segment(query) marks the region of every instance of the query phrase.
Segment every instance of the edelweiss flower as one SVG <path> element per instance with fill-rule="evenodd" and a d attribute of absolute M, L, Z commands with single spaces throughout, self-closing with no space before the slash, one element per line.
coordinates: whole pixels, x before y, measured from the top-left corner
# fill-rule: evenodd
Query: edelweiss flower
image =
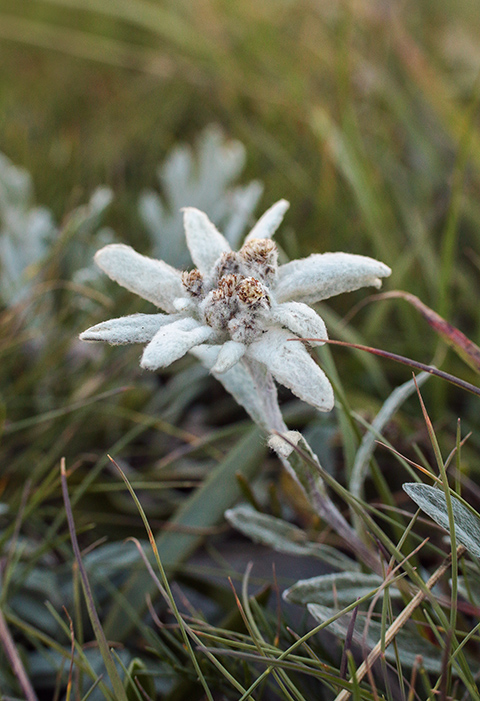
<path fill-rule="evenodd" d="M 168 313 L 136 314 L 103 322 L 82 333 L 80 339 L 88 341 L 105 341 L 112 344 L 147 343 L 141 361 L 141 367 L 153 370 L 167 366 L 193 349 L 214 374 L 227 373 L 243 358 L 258 362 L 266 367 L 277 381 L 290 389 L 294 394 L 322 411 L 332 410 L 334 401 L 332 388 L 324 373 L 310 356 L 303 342 L 291 342 L 292 336 L 321 339 L 328 339 L 324 322 L 308 305 L 363 286 L 381 287 L 381 278 L 390 275 L 391 270 L 381 262 L 364 256 L 341 253 L 313 254 L 306 258 L 278 266 L 276 245 L 271 239 L 289 205 L 281 199 L 263 215 L 248 235 L 242 248 L 236 253 L 203 212 L 193 208 L 183 210 L 187 244 L 196 268 L 183 274 L 162 261 L 148 258 L 121 244 L 110 244 L 96 253 L 95 261 L 111 279 Z M 204 345 L 213 347 L 204 352 Z"/>

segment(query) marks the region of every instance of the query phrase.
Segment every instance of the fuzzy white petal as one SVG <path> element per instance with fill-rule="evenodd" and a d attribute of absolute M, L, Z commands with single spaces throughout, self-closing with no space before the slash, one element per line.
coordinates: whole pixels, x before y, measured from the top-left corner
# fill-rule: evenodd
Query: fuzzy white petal
<path fill-rule="evenodd" d="M 210 370 L 216 379 L 220 381 L 228 392 L 232 395 L 239 405 L 243 407 L 255 423 L 263 427 L 266 431 L 270 431 L 269 421 L 250 373 L 245 368 L 241 362 L 236 363 L 231 369 L 219 374 L 213 369 L 222 346 L 212 345 L 199 345 L 191 350 L 192 355 L 198 358 L 202 364 Z"/>
<path fill-rule="evenodd" d="M 155 370 L 162 367 L 166 367 L 184 355 L 195 346 L 203 343 L 208 340 L 214 335 L 214 331 L 210 327 L 202 325 L 191 317 L 187 317 L 176 321 L 159 330 L 145 349 L 140 363 L 142 367 L 151 370 Z"/>
<path fill-rule="evenodd" d="M 271 316 L 274 321 L 290 330 L 296 335 L 302 338 L 328 339 L 328 335 L 324 321 L 315 311 L 305 304 L 298 302 L 287 302 L 278 305 L 272 308 Z M 322 340 L 309 343 L 311 345 L 322 345 Z"/>
<path fill-rule="evenodd" d="M 223 373 L 232 368 L 243 356 L 246 350 L 246 346 L 242 343 L 231 340 L 224 343 L 221 348 L 216 362 L 212 369 L 212 371 L 219 373 Z"/>
<path fill-rule="evenodd" d="M 290 206 L 288 201 L 281 199 L 269 208 L 260 218 L 248 235 L 245 240 L 246 243 L 251 239 L 271 238 L 281 223 L 287 210 Z"/>
<path fill-rule="evenodd" d="M 173 301 L 184 294 L 181 279 L 181 273 L 163 261 L 149 258 L 140 254 L 129 246 L 122 244 L 110 244 L 99 250 L 96 254 L 94 259 L 97 265 L 113 280 L 125 288 L 168 312 L 175 312 Z"/>
<path fill-rule="evenodd" d="M 178 317 L 173 315 L 159 314 L 134 314 L 129 316 L 112 319 L 100 323 L 84 331 L 80 336 L 80 340 L 87 341 L 102 341 L 107 342 L 113 345 L 118 345 L 132 343 L 145 343 L 151 341 L 161 327 L 170 323 L 175 322 Z"/>
<path fill-rule="evenodd" d="M 333 390 L 329 381 L 324 373 L 309 355 L 302 342 L 298 341 L 287 341 L 292 336 L 289 332 L 282 329 L 270 329 L 258 340 L 253 342 L 247 349 L 247 354 L 265 365 L 279 383 L 287 387 L 298 397 L 321 411 L 330 411 L 334 405 L 334 399 Z"/>
<path fill-rule="evenodd" d="M 195 265 L 203 275 L 207 275 L 211 270 L 214 264 L 223 253 L 231 250 L 229 243 L 209 219 L 206 214 L 195 208 L 191 207 L 184 208 L 184 224 L 187 244 L 193 261 Z"/>
<path fill-rule="evenodd" d="M 387 277 L 391 274 L 391 269 L 384 264 L 374 259 L 364 256 L 339 252 L 337 253 L 311 254 L 308 258 L 293 261 L 279 267 L 277 281 L 275 289 L 275 296 L 278 302 L 294 300 L 311 304 L 345 292 L 353 291 L 365 286 L 373 286 L 379 288 L 382 283 L 382 278 Z"/>

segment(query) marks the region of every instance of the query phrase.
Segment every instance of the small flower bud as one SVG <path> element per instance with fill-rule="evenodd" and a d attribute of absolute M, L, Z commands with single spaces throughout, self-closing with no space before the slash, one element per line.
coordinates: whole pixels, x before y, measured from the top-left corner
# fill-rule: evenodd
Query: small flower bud
<path fill-rule="evenodd" d="M 237 287 L 241 278 L 239 275 L 233 274 L 227 274 L 222 277 L 218 282 L 218 289 L 222 291 L 226 297 L 232 297 L 235 293 Z"/>
<path fill-rule="evenodd" d="M 251 344 L 262 333 L 262 329 L 259 328 L 255 317 L 255 313 L 249 310 L 242 312 L 240 312 L 229 321 L 228 326 L 228 331 L 232 340 L 247 345 Z"/>
<path fill-rule="evenodd" d="M 241 271 L 241 263 L 237 253 L 233 251 L 228 252 L 224 252 L 215 265 L 214 275 L 218 281 L 223 277 L 230 274 L 239 274 Z"/>
<path fill-rule="evenodd" d="M 231 303 L 231 298 L 226 295 L 224 289 L 216 288 L 209 293 L 202 304 L 203 310 L 203 314 L 206 324 L 217 330 L 225 330 L 229 321 L 232 316 Z"/>
<path fill-rule="evenodd" d="M 278 250 L 274 242 L 270 239 L 250 239 L 242 248 L 239 252 L 239 256 L 244 260 L 249 270 L 255 276 L 267 281 L 272 280 L 275 276 L 277 269 Z"/>
<path fill-rule="evenodd" d="M 201 273 L 198 269 L 194 269 L 190 271 L 184 271 L 182 274 L 182 283 L 188 292 L 192 297 L 204 297 L 204 286 L 203 277 Z"/>
<path fill-rule="evenodd" d="M 270 302 L 267 288 L 259 281 L 251 276 L 247 278 L 243 278 L 237 285 L 237 292 L 239 300 L 248 307 L 270 306 Z"/>

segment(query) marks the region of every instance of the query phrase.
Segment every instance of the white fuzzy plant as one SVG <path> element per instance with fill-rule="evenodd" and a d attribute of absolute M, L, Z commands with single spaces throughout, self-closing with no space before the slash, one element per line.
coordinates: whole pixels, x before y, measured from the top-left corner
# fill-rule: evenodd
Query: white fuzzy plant
<path fill-rule="evenodd" d="M 71 212 L 62 227 L 58 227 L 49 208 L 34 205 L 34 190 L 31 176 L 25 169 L 17 167 L 4 154 L 0 153 L 0 303 L 7 307 L 12 307 L 29 299 L 35 284 L 41 280 L 42 265 L 59 239 L 69 239 L 66 275 L 80 283 L 91 282 L 96 275 L 90 263 L 93 253 L 99 245 L 113 239 L 113 231 L 100 228 L 101 220 L 112 199 L 112 191 L 106 187 L 100 187 L 95 190 L 87 203 Z"/>
<path fill-rule="evenodd" d="M 204 364 L 267 433 L 276 432 L 303 446 L 315 458 L 299 434 L 288 432 L 279 407 L 274 380 L 287 387 L 298 397 L 321 411 L 330 411 L 334 405 L 334 393 L 328 378 L 311 356 L 301 338 L 311 339 L 310 346 L 320 345 L 328 338 L 325 324 L 310 305 L 336 295 L 366 286 L 380 287 L 383 279 L 392 273 L 389 267 L 369 257 L 344 253 L 313 254 L 306 258 L 279 265 L 276 246 L 272 239 L 288 207 L 286 200 L 280 200 L 261 217 L 247 236 L 238 253 L 204 213 L 193 207 L 185 208 L 183 213 L 186 242 L 195 266 L 192 270 L 181 272 L 164 261 L 145 257 L 124 244 L 111 244 L 98 251 L 95 257 L 96 264 L 115 282 L 153 304 L 163 312 L 149 314 L 139 313 L 102 322 L 83 332 L 79 338 L 86 341 L 103 341 L 115 345 L 137 343 L 146 345 L 139 364 L 150 371 L 164 368 L 190 351 Z M 302 472 L 287 446 L 274 440 L 271 444 L 288 470 L 299 480 L 320 516 L 355 548 L 366 562 L 372 562 L 372 556 L 330 499 L 321 481 Z"/>
<path fill-rule="evenodd" d="M 7 306 L 13 306 L 26 298 L 32 286 L 39 262 L 45 257 L 58 232 L 51 213 L 47 208 L 34 206 L 34 196 L 32 179 L 27 171 L 14 165 L 5 155 L 0 153 L 0 299 Z"/>
<path fill-rule="evenodd" d="M 237 140 L 227 139 L 219 126 L 211 125 L 202 131 L 195 143 L 194 148 L 184 145 L 177 145 L 158 169 L 158 178 L 163 197 L 153 190 L 144 191 L 139 202 L 139 214 L 150 238 L 152 255 L 178 267 L 188 264 L 188 254 L 183 233 L 182 207 L 193 206 L 204 211 L 215 224 L 222 229 L 231 246 L 236 248 L 250 222 L 263 190 L 262 184 L 254 180 L 244 186 L 235 184 L 244 168 L 246 159 L 245 147 Z"/>

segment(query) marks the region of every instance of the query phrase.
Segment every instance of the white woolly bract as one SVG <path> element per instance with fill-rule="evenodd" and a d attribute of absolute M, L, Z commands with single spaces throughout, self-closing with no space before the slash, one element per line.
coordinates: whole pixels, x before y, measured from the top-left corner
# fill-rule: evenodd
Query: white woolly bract
<path fill-rule="evenodd" d="M 94 259 L 97 265 L 113 280 L 125 288 L 166 311 L 172 313 L 176 311 L 173 303 L 175 299 L 183 295 L 183 291 L 180 272 L 173 268 L 163 261 L 151 259 L 138 253 L 129 246 L 122 244 L 109 244 L 97 252 Z"/>
<path fill-rule="evenodd" d="M 151 341 L 160 328 L 165 325 L 174 322 L 176 317 L 174 315 L 158 314 L 134 314 L 129 316 L 108 320 L 89 328 L 80 335 L 80 340 L 87 341 L 102 341 L 107 342 L 113 345 L 119 345 L 133 343 L 145 343 Z"/>
<path fill-rule="evenodd" d="M 280 325 L 285 327 L 301 338 L 312 339 L 327 339 L 328 337 L 326 326 L 322 318 L 312 309 L 305 304 L 298 302 L 285 302 L 272 309 L 272 319 Z M 322 340 L 310 341 L 310 345 L 322 345 Z"/>
<path fill-rule="evenodd" d="M 350 292 L 365 286 L 381 287 L 382 278 L 387 277 L 391 274 L 391 269 L 382 263 L 369 257 L 339 252 L 336 253 L 313 254 L 304 259 L 296 260 L 281 266 L 278 271 L 278 276 L 275 293 L 278 302 L 293 300 L 311 304 L 345 292 Z"/>
<path fill-rule="evenodd" d="M 222 253 L 230 251 L 231 247 L 225 237 L 220 233 L 209 219 L 206 214 L 195 208 L 191 207 L 184 208 L 184 224 L 187 243 L 193 262 L 200 272 L 205 275 L 209 273 Z"/>
<path fill-rule="evenodd" d="M 161 328 L 146 347 L 140 363 L 142 367 L 151 370 L 155 370 L 159 368 L 168 366 L 176 360 L 182 357 L 190 350 L 197 345 L 209 340 L 215 332 L 209 327 L 204 325 L 190 317 L 187 317 L 174 322 L 165 327 Z"/>
<path fill-rule="evenodd" d="M 283 220 L 285 214 L 289 207 L 289 202 L 284 199 L 281 199 L 269 208 L 260 218 L 247 236 L 245 242 L 249 241 L 256 238 L 258 239 L 271 238 Z"/>
<path fill-rule="evenodd" d="M 248 347 L 244 344 L 231 340 L 225 342 L 220 349 L 217 360 L 212 370 L 218 373 L 223 373 L 232 368 L 242 358 Z"/>
<path fill-rule="evenodd" d="M 334 399 L 333 390 L 329 381 L 324 373 L 309 355 L 301 341 L 288 341 L 291 336 L 289 332 L 282 329 L 270 329 L 259 339 L 248 346 L 247 355 L 264 364 L 278 382 L 291 390 L 293 394 L 322 411 L 330 411 L 334 405 Z"/>

